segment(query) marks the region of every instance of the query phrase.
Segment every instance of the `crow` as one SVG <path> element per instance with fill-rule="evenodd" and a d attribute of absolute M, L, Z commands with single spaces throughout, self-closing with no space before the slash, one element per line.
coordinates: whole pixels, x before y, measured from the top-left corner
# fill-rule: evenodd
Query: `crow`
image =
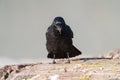
<path fill-rule="evenodd" d="M 80 52 L 74 45 L 73 47 L 73 40 L 72 42 L 73 34 L 73 33 L 70 27 L 67 25 L 66 24 L 63 18 L 59 16 L 57 17 L 55 17 L 52 23 L 48 28 L 46 34 L 46 46 L 48 53 L 47 57 L 50 58 L 54 59 L 53 60 L 53 64 L 57 63 L 56 62 L 55 59 L 68 58 L 68 59 L 67 63 L 70 63 L 70 59 L 69 59 L 70 57 L 74 57 L 81 54 L 81 50 Z"/>

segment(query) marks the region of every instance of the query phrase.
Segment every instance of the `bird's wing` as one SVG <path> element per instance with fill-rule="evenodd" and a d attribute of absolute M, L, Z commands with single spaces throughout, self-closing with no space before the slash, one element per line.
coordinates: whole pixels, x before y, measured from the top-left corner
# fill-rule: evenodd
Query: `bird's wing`
<path fill-rule="evenodd" d="M 73 38 L 73 32 L 69 26 L 67 24 L 65 28 L 67 29 L 65 29 L 68 35 L 72 38 Z"/>

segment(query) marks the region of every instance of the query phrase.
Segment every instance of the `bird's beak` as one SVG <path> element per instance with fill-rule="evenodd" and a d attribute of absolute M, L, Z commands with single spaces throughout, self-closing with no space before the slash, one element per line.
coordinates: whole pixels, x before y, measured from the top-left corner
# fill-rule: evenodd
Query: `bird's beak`
<path fill-rule="evenodd" d="M 58 21 L 54 24 L 56 24 L 56 27 L 60 34 L 61 34 L 62 27 L 62 23 Z"/>
<path fill-rule="evenodd" d="M 59 26 L 57 26 L 57 29 L 61 35 L 61 30 L 63 29 Z"/>

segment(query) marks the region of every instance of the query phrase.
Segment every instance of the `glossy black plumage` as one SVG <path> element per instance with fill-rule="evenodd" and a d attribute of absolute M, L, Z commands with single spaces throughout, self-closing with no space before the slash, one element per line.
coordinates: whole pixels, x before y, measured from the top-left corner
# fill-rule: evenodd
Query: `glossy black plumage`
<path fill-rule="evenodd" d="M 61 17 L 56 17 L 53 21 L 52 25 L 48 27 L 46 34 L 46 41 L 47 39 L 46 43 L 46 47 L 48 51 L 48 53 L 47 57 L 50 58 L 58 59 L 63 58 L 74 57 L 81 54 L 81 53 L 78 49 L 73 46 L 72 37 L 73 39 L 73 33 L 71 29 L 67 24 L 66 26 L 64 19 Z M 66 54 L 69 53 L 68 55 Z"/>

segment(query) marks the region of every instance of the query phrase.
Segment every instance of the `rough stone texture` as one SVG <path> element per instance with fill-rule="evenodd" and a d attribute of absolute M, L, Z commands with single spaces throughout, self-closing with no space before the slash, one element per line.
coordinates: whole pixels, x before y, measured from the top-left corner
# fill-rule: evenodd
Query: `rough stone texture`
<path fill-rule="evenodd" d="M 0 80 L 120 80 L 120 48 L 115 50 L 110 51 L 106 54 L 101 55 L 100 57 L 94 58 L 81 58 L 71 59 L 71 63 L 70 64 L 64 63 L 67 61 L 65 60 L 57 60 L 57 64 L 47 63 L 35 63 L 27 64 L 11 65 L 7 65 L 3 67 L 0 68 Z"/>
<path fill-rule="evenodd" d="M 120 59 L 120 48 L 114 50 L 112 50 L 108 52 L 105 54 L 100 55 L 101 58 L 109 58 L 116 59 Z"/>
<path fill-rule="evenodd" d="M 67 64 L 62 61 L 64 60 L 58 60 L 57 64 L 43 63 L 23 64 L 17 65 L 8 65 L 1 68 L 0 69 L 0 80 L 120 80 L 120 60 L 118 59 L 100 58 L 82 58 L 80 59 L 72 59 L 71 64 Z"/>

